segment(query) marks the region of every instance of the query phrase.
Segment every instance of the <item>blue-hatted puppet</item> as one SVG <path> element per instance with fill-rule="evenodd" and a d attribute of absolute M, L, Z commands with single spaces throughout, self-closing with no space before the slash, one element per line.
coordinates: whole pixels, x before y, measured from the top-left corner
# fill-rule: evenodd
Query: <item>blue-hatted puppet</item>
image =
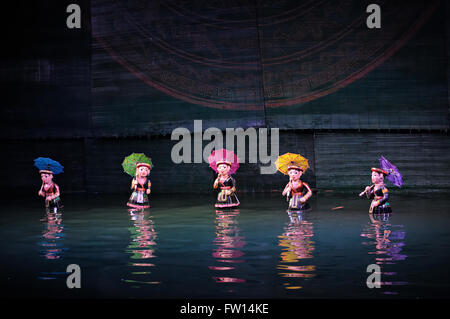
<path fill-rule="evenodd" d="M 40 189 L 38 195 L 45 198 L 45 206 L 47 209 L 51 209 L 55 211 L 63 207 L 60 196 L 60 189 L 58 185 L 53 181 L 53 176 L 59 174 L 63 172 L 63 166 L 58 162 L 49 158 L 39 157 L 34 160 L 34 164 L 39 170 L 41 176 L 42 184 Z"/>

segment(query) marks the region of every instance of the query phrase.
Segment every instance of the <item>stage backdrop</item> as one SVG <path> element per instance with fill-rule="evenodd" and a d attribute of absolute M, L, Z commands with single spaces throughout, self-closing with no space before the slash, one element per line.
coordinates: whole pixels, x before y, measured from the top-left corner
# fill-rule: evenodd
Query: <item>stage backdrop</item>
<path fill-rule="evenodd" d="M 2 4 L 3 18 L 0 23 L 4 23 L 2 41 L 2 50 L 0 50 L 0 88 L 1 92 L 0 125 L 0 138 L 7 139 L 38 138 L 73 138 L 91 135 L 91 77 L 90 54 L 91 38 L 90 23 L 82 23 L 82 29 L 68 29 L 66 25 L 66 7 L 75 1 L 65 0 L 58 1 L 46 0 L 35 1 L 19 0 Z M 76 1 L 83 9 L 82 14 L 90 21 L 90 0 L 85 0 Z"/>
<path fill-rule="evenodd" d="M 60 160 L 67 169 L 57 180 L 66 192 L 128 192 L 129 181 L 120 168 L 121 158 L 133 151 L 147 151 L 156 163 L 152 176 L 155 192 L 190 191 L 207 192 L 213 175 L 207 165 L 175 164 L 170 161 L 170 151 L 175 142 L 170 140 L 170 134 L 175 127 L 193 128 L 193 120 L 203 120 L 203 128 L 267 127 L 280 129 L 280 152 L 300 152 L 309 158 L 312 168 L 304 178 L 313 186 L 321 189 L 345 187 L 359 188 L 369 182 L 367 168 L 375 165 L 380 154 L 399 164 L 405 176 L 405 186 L 421 190 L 450 188 L 449 145 L 449 88 L 450 6 L 446 1 L 432 0 L 404 1 L 320 0 L 234 1 L 168 0 L 88 0 L 34 1 L 18 0 L 6 4 L 2 11 L 11 19 L 3 19 L 5 32 L 0 58 L 2 101 L 0 112 L 0 140 L 2 147 L 0 189 L 10 192 L 36 191 L 40 183 L 32 162 L 37 156 L 48 156 Z M 278 191 L 285 181 L 284 175 L 258 175 L 258 164 L 243 164 L 239 172 L 239 191 Z M 66 7 L 75 2 L 81 6 L 82 29 L 68 29 Z M 381 7 L 381 29 L 368 29 L 366 6 L 374 1 Z"/>
<path fill-rule="evenodd" d="M 225 127 L 269 126 L 290 129 L 445 129 L 449 128 L 447 94 L 447 60 L 444 4 L 439 1 L 377 1 L 383 11 L 381 29 L 368 29 L 366 7 L 372 1 L 350 0 L 301 1 L 295 0 L 265 1 L 206 1 L 196 0 L 110 1 L 92 0 L 92 31 L 93 41 L 92 64 L 92 116 L 95 135 L 107 136 L 113 134 L 125 135 L 169 133 L 177 126 L 192 126 L 193 119 L 203 119 L 206 126 Z"/>
<path fill-rule="evenodd" d="M 77 2 L 82 10 L 82 29 L 68 29 L 66 24 L 68 0 L 57 1 L 43 0 L 34 2 L 17 1 L 12 9 L 4 9 L 11 18 L 6 24 L 5 46 L 0 55 L 2 102 L 0 121 L 0 138 L 55 138 L 127 136 L 140 136 L 170 134 L 176 126 L 192 127 L 194 119 L 204 119 L 204 127 L 277 127 L 281 129 L 376 129 L 445 130 L 449 128 L 448 86 L 448 3 L 436 0 L 404 1 L 377 1 L 381 9 L 381 29 L 368 29 L 366 7 L 372 1 L 352 0 L 207 1 L 193 0 L 133 0 L 125 1 L 81 0 Z"/>

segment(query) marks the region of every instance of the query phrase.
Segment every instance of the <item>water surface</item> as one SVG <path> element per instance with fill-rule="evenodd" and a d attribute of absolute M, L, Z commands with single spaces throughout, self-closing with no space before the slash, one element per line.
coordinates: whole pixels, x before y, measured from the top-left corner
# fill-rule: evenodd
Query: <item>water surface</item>
<path fill-rule="evenodd" d="M 286 213 L 286 201 L 279 194 L 241 195 L 241 208 L 229 211 L 216 211 L 213 207 L 214 197 L 184 194 L 151 197 L 151 209 L 141 212 L 129 212 L 125 205 L 128 195 L 63 195 L 64 211 L 60 214 L 46 213 L 39 198 L 31 198 L 20 206 L 16 201 L 3 203 L 0 217 L 1 237 L 1 277 L 3 293 L 11 297 L 118 298 L 436 298 L 449 297 L 450 279 L 449 271 L 450 201 L 448 194 L 419 195 L 421 196 L 396 194 L 391 201 L 394 211 L 392 215 L 373 218 L 367 212 L 369 202 L 351 194 L 318 193 L 310 200 L 312 211 L 296 216 Z M 81 289 L 68 289 L 66 285 L 66 266 L 77 263 L 81 269 Z M 368 289 L 366 267 L 374 263 L 381 267 L 381 288 Z"/>

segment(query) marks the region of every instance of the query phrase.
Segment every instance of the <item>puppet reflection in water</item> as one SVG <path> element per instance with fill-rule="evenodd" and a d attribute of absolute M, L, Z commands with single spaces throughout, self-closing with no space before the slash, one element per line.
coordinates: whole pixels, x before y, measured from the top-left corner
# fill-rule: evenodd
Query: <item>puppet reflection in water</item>
<path fill-rule="evenodd" d="M 41 219 L 44 228 L 42 235 L 43 240 L 39 244 L 41 247 L 40 253 L 45 259 L 52 260 L 61 258 L 65 249 L 63 245 L 62 240 L 64 237 L 64 226 L 62 222 L 62 214 L 54 212 L 53 208 L 47 208 L 46 211 L 46 216 Z"/>
<path fill-rule="evenodd" d="M 41 240 L 38 244 L 40 247 L 39 253 L 46 261 L 52 262 L 44 267 L 51 267 L 57 265 L 59 267 L 60 263 L 54 264 L 53 262 L 63 259 L 64 253 L 67 249 L 64 245 L 63 241 L 65 236 L 64 231 L 64 226 L 62 222 L 62 213 L 55 213 L 53 208 L 46 208 L 46 214 L 41 220 L 43 228 Z M 40 272 L 38 278 L 40 280 L 50 280 L 66 278 L 67 274 L 66 272 L 56 271 L 47 271 L 45 272 Z"/>
<path fill-rule="evenodd" d="M 288 213 L 290 221 L 284 229 L 283 235 L 278 236 L 279 240 L 278 246 L 282 247 L 281 260 L 278 266 L 278 274 L 284 278 L 290 278 L 284 283 L 285 289 L 300 289 L 303 287 L 299 283 L 299 279 L 307 280 L 315 276 L 315 266 L 311 264 L 314 250 L 315 250 L 313 238 L 314 234 L 313 223 L 304 219 L 305 214 L 300 212 L 294 213 Z"/>
<path fill-rule="evenodd" d="M 148 262 L 157 257 L 154 253 L 156 246 L 157 233 L 154 228 L 154 223 L 147 210 L 142 210 L 138 211 L 129 211 L 130 217 L 133 222 L 133 226 L 129 228 L 131 233 L 131 242 L 128 247 L 127 253 L 130 253 L 132 261 L 129 265 L 133 267 L 133 271 L 131 272 L 132 278 L 124 281 L 135 285 L 133 286 L 139 288 L 141 284 L 158 284 L 161 282 L 151 280 L 151 269 L 155 266 L 155 264 Z"/>
<path fill-rule="evenodd" d="M 218 275 L 211 277 L 218 283 L 241 283 L 247 280 L 233 276 L 233 271 L 237 265 L 245 261 L 241 258 L 244 254 L 240 249 L 245 246 L 246 242 L 244 237 L 240 235 L 240 230 L 238 221 L 239 213 L 238 209 L 232 210 L 216 210 L 215 226 L 216 232 L 216 237 L 214 240 L 214 245 L 218 247 L 212 253 L 219 265 L 209 266 L 209 269 L 217 271 Z"/>
<path fill-rule="evenodd" d="M 406 285 L 408 282 L 397 281 L 393 281 L 393 276 L 397 275 L 397 272 L 388 270 L 399 261 L 405 260 L 407 256 L 406 254 L 402 254 L 402 250 L 405 245 L 405 239 L 406 233 L 403 228 L 403 225 L 392 225 L 390 222 L 391 213 L 387 214 L 369 214 L 370 221 L 362 231 L 361 236 L 367 239 L 362 244 L 369 247 L 368 255 L 374 255 L 374 262 L 381 267 L 381 286 L 393 286 Z M 397 292 L 387 291 L 382 292 L 386 294 L 397 294 Z"/>
<path fill-rule="evenodd" d="M 62 222 L 62 214 L 53 212 L 53 208 L 47 208 L 45 217 L 41 219 L 42 224 L 44 228 L 42 235 L 43 240 L 39 244 L 41 247 L 41 255 L 46 259 L 57 259 L 61 258 L 65 249 L 62 240 L 64 237 L 64 226 Z"/>

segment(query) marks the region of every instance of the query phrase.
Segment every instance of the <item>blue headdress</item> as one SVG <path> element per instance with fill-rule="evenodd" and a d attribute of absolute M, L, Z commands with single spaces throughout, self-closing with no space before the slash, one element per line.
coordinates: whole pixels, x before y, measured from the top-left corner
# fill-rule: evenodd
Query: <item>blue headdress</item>
<path fill-rule="evenodd" d="M 60 163 L 49 158 L 39 157 L 34 160 L 34 165 L 38 168 L 40 173 L 47 173 L 54 174 L 54 175 L 62 173 L 64 168 Z"/>

